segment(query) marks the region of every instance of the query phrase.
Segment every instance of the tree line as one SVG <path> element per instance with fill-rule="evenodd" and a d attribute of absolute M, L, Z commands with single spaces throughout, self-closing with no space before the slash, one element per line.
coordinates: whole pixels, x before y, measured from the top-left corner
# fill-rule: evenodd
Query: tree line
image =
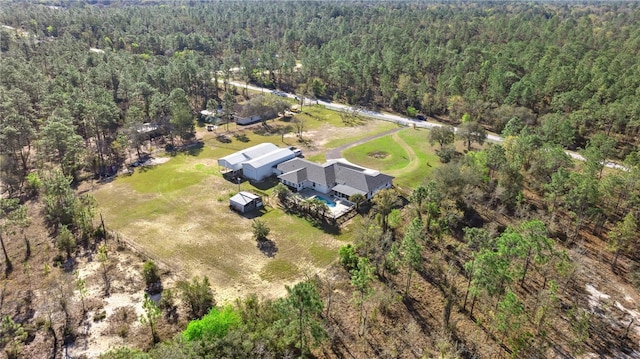
<path fill-rule="evenodd" d="M 386 4 L 316 2 L 307 4 L 285 2 L 205 4 L 199 3 L 140 6 L 115 2 L 108 7 L 73 2 L 59 7 L 11 2 L 0 15 L 0 22 L 15 29 L 1 28 L 0 48 L 2 55 L 0 89 L 4 168 L 6 173 L 17 173 L 18 179 L 6 179 L 5 186 L 16 187 L 36 161 L 60 163 L 67 176 L 84 167 L 102 175 L 122 162 L 129 149 L 137 150 L 150 136 L 139 131 L 142 122 L 165 122 L 169 138 L 189 139 L 192 133 L 190 118 L 213 100 L 220 105 L 230 101 L 223 94 L 230 88 L 217 82 L 233 76 L 268 87 L 285 89 L 306 96 L 326 98 L 414 115 L 417 111 L 459 122 L 466 113 L 471 120 L 497 132 L 503 132 L 509 120 L 517 118 L 530 125 L 556 130 L 565 136 L 562 146 L 584 148 L 594 134 L 603 133 L 616 140 L 611 156 L 624 158 L 637 144 L 639 110 L 636 103 L 638 26 L 634 19 L 639 10 L 634 3 L 600 3 L 575 9 L 567 4 L 452 4 L 409 2 Z"/>

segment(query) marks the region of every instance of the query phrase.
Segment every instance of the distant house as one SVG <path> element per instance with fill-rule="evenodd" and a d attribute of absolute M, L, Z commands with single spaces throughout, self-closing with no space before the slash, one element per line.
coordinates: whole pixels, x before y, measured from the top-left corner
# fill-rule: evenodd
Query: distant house
<path fill-rule="evenodd" d="M 252 193 L 244 191 L 242 191 L 230 198 L 229 202 L 230 208 L 239 212 L 240 213 L 246 213 L 260 208 L 263 206 L 262 199 L 258 196 Z"/>
<path fill-rule="evenodd" d="M 136 131 L 141 134 L 143 133 L 147 133 L 151 132 L 156 131 L 159 129 L 159 125 L 156 123 L 150 123 L 146 122 L 148 123 L 144 123 L 137 126 Z"/>
<path fill-rule="evenodd" d="M 276 166 L 281 163 L 293 158 L 297 155 L 290 148 L 280 148 L 271 143 L 263 143 L 229 155 L 217 160 L 219 165 L 236 173 L 242 170 L 242 175 L 247 178 L 252 180 L 259 181 L 274 174 Z"/>
<path fill-rule="evenodd" d="M 236 119 L 236 123 L 239 125 L 247 125 L 255 123 L 262 121 L 262 116 L 260 115 L 253 115 L 255 116 L 240 117 Z"/>
<path fill-rule="evenodd" d="M 215 111 L 203 110 L 199 112 L 198 119 L 205 122 L 210 123 L 218 124 L 222 122 L 222 120 L 220 117 L 220 112 L 216 110 Z"/>
<path fill-rule="evenodd" d="M 369 200 L 379 191 L 386 188 L 391 188 L 393 177 L 373 170 L 338 161 L 331 161 L 324 164 L 318 164 L 299 158 L 295 158 L 279 164 L 276 168 L 281 182 L 293 190 L 298 191 L 309 188 L 324 194 L 330 194 L 336 197 L 347 199 L 355 194 L 362 194 Z"/>

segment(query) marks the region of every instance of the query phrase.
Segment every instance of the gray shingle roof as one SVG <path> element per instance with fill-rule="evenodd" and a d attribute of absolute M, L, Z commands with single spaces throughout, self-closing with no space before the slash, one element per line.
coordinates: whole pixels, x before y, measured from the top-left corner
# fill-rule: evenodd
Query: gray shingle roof
<path fill-rule="evenodd" d="M 333 187 L 332 190 L 344 194 L 348 196 L 351 196 L 355 194 L 361 194 L 365 196 L 366 192 L 361 191 L 352 187 L 345 185 L 340 184 Z"/>
<path fill-rule="evenodd" d="M 283 174 L 279 177 L 283 180 L 293 183 L 301 183 L 307 180 L 307 173 L 306 168 L 301 168 Z"/>
<path fill-rule="evenodd" d="M 328 162 L 322 165 L 298 158 L 281 163 L 276 167 L 284 173 L 279 177 L 293 183 L 300 183 L 307 180 L 323 185 L 330 188 L 336 188 L 337 191 L 349 195 L 349 193 L 368 193 L 391 181 L 393 177 L 376 171 L 340 162 Z M 307 171 L 300 171 L 305 168 Z"/>

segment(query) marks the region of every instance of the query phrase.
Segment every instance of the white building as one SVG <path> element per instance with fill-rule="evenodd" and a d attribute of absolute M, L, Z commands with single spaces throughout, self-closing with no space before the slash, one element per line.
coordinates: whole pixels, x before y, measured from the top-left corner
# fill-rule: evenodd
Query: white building
<path fill-rule="evenodd" d="M 229 202 L 230 204 L 230 208 L 239 212 L 244 213 L 259 209 L 263 206 L 262 201 L 260 197 L 250 192 L 242 191 L 230 198 Z"/>
<path fill-rule="evenodd" d="M 224 157 L 218 159 L 218 164 L 221 166 L 234 172 L 241 171 L 243 163 L 259 157 L 265 154 L 279 149 L 277 146 L 271 143 L 263 143 L 234 153 Z"/>
<path fill-rule="evenodd" d="M 287 148 L 283 148 L 268 153 L 259 157 L 243 163 L 242 167 L 243 171 L 243 175 L 247 178 L 258 181 L 270 176 L 275 173 L 274 171 L 277 165 L 288 160 L 292 159 L 296 156 L 293 151 Z"/>
<path fill-rule="evenodd" d="M 242 168 L 242 175 L 251 180 L 260 181 L 276 173 L 276 166 L 281 163 L 296 157 L 296 155 L 290 148 L 279 148 L 273 144 L 269 143 L 263 143 L 218 159 L 218 164 L 237 173 Z"/>

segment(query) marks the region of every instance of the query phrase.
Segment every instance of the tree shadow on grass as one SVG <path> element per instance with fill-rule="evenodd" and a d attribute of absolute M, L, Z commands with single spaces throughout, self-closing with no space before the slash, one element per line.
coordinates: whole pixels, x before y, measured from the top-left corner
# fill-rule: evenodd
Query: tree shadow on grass
<path fill-rule="evenodd" d="M 201 140 L 188 143 L 181 146 L 175 147 L 170 144 L 165 147 L 165 151 L 171 155 L 171 156 L 175 156 L 179 153 L 184 153 L 188 154 L 192 156 L 196 156 L 200 154 L 204 147 L 204 142 Z"/>
<path fill-rule="evenodd" d="M 143 165 L 145 166 L 141 166 L 137 167 L 137 171 L 142 173 L 157 169 L 155 168 L 158 166 L 156 165 Z"/>
<path fill-rule="evenodd" d="M 216 136 L 216 140 L 219 142 L 223 143 L 228 144 L 232 142 L 231 138 L 230 138 L 225 134 L 220 134 Z"/>
<path fill-rule="evenodd" d="M 341 232 L 340 226 L 336 223 L 332 223 L 331 221 L 323 220 L 320 221 L 316 221 L 318 222 L 313 224 L 320 229 L 325 233 L 332 235 L 339 235 Z"/>
<path fill-rule="evenodd" d="M 276 257 L 275 256 L 278 251 L 278 248 L 275 242 L 271 240 L 267 239 L 264 240 L 258 241 L 257 242 L 257 248 L 265 255 L 270 258 Z"/>
<path fill-rule="evenodd" d="M 235 135 L 234 133 L 234 138 L 238 141 L 245 143 L 249 142 L 250 140 L 246 134 L 242 133 L 236 133 Z"/>

